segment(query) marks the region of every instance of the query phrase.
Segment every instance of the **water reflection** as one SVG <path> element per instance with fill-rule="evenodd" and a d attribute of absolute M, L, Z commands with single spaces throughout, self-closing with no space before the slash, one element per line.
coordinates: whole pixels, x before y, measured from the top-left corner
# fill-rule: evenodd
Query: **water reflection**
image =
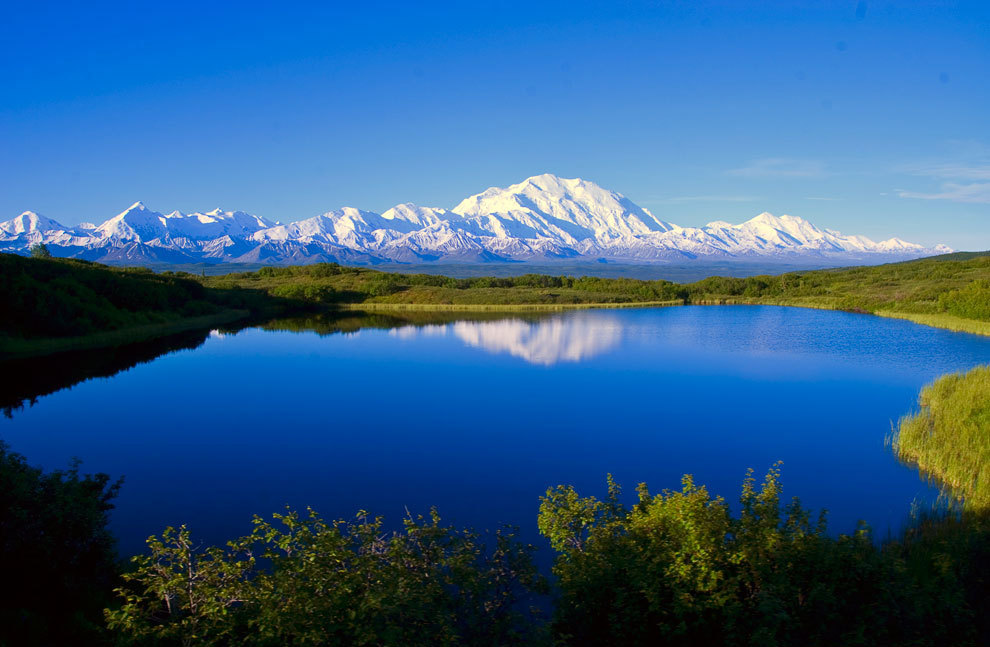
<path fill-rule="evenodd" d="M 558 357 L 575 360 L 596 354 L 590 350 L 599 346 L 602 350 L 618 342 L 618 330 L 603 333 L 604 339 L 597 341 L 580 338 L 596 334 L 590 329 L 601 329 L 600 322 L 586 322 L 582 325 L 555 326 L 541 333 L 525 332 L 539 329 L 540 315 L 503 322 L 491 321 L 507 315 L 487 313 L 440 313 L 418 312 L 392 314 L 340 311 L 268 321 L 260 327 L 268 331 L 314 332 L 322 336 L 355 333 L 363 329 L 385 329 L 402 337 L 445 335 L 452 329 L 469 344 L 504 353 L 503 345 L 514 354 L 548 365 L 555 362 L 540 358 Z M 9 418 L 26 406 L 33 406 L 39 398 L 94 378 L 106 378 L 173 352 L 198 348 L 208 339 L 222 340 L 256 324 L 245 320 L 223 329 L 191 331 L 134 344 L 83 351 L 70 351 L 48 356 L 0 361 L 0 413 Z M 511 332 L 506 332 L 496 325 L 474 333 L 470 327 L 511 322 Z M 555 352 L 553 344 L 560 346 Z"/>
<path fill-rule="evenodd" d="M 534 364 L 548 366 L 563 362 L 578 362 L 601 354 L 618 345 L 622 341 L 624 323 L 613 315 L 597 312 L 578 312 L 561 315 L 511 315 L 487 313 L 439 313 L 419 312 L 376 314 L 349 312 L 317 315 L 312 317 L 275 320 L 265 325 L 265 329 L 274 331 L 315 332 L 321 335 L 355 332 L 366 328 L 387 329 L 390 336 L 403 340 L 451 336 L 472 347 L 483 349 L 494 354 L 508 354 Z"/>
<path fill-rule="evenodd" d="M 0 411 L 8 418 L 26 405 L 33 406 L 39 397 L 65 389 L 87 380 L 100 377 L 109 377 L 142 363 L 149 362 L 163 355 L 180 350 L 197 348 L 204 343 L 211 331 L 189 331 L 149 341 L 122 346 L 104 348 L 93 350 L 64 352 L 49 356 L 0 361 Z M 212 331 L 217 334 L 224 334 L 219 331 Z"/>
<path fill-rule="evenodd" d="M 538 322 L 529 322 L 517 319 L 488 322 L 458 322 L 451 325 L 452 333 L 469 346 L 481 348 L 493 354 L 506 353 L 534 364 L 549 366 L 562 362 L 577 362 L 604 353 L 621 342 L 622 328 L 620 321 L 610 317 L 582 315 L 554 318 Z"/>
<path fill-rule="evenodd" d="M 623 325 L 618 319 L 598 313 L 576 313 L 576 314 L 529 320 L 513 317 L 491 321 L 475 321 L 463 320 L 444 325 L 407 325 L 392 329 L 389 334 L 403 340 L 452 335 L 469 346 L 483 349 L 493 354 L 507 354 L 537 365 L 550 366 L 562 362 L 578 362 L 601 354 L 616 346 L 622 339 Z"/>

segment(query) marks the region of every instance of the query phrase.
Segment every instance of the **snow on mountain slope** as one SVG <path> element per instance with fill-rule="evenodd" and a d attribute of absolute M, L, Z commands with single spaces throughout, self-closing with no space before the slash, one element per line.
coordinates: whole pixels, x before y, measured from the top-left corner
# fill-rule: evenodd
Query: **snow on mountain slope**
<path fill-rule="evenodd" d="M 40 215 L 31 211 L 26 211 L 17 217 L 9 221 L 0 224 L 0 236 L 4 236 L 12 238 L 23 235 L 36 234 L 43 234 L 49 231 L 65 229 L 60 224 L 53 220 Z"/>
<path fill-rule="evenodd" d="M 387 221 L 393 221 L 397 224 L 406 223 L 402 227 L 412 226 L 416 228 L 426 227 L 455 218 L 460 218 L 459 214 L 455 214 L 445 209 L 418 206 L 411 203 L 406 203 L 395 206 L 385 212 L 380 216 Z"/>
<path fill-rule="evenodd" d="M 43 241 L 55 255 L 124 262 L 231 262 L 302 263 L 324 261 L 356 263 L 449 261 L 453 262 L 540 261 L 568 258 L 605 258 L 634 262 L 671 262 L 699 258 L 784 260 L 791 261 L 803 258 L 879 262 L 951 252 L 944 244 L 929 248 L 894 238 L 879 242 L 818 227 L 799 217 L 762 213 L 738 226 L 718 220 L 701 227 L 681 227 L 660 219 L 623 196 L 582 179 L 565 179 L 544 173 L 505 188 L 492 188 L 464 200 L 452 210 L 402 203 L 381 214 L 347 207 L 286 225 L 240 211 L 213 210 L 205 213 L 158 213 L 139 202 L 97 226 L 88 224 L 70 228 L 30 211 L 0 225 L 0 250 L 26 253 L 32 245 Z"/>
<path fill-rule="evenodd" d="M 153 240 L 166 234 L 165 218 L 163 214 L 147 209 L 141 201 L 135 203 L 121 213 L 101 224 L 93 233 L 104 239 L 114 239 L 120 241 L 128 241 L 141 242 Z"/>
<path fill-rule="evenodd" d="M 535 235 L 522 237 L 546 237 L 571 245 L 583 240 L 591 239 L 601 242 L 658 231 L 669 231 L 674 226 L 660 220 L 647 210 L 636 205 L 620 194 L 606 190 L 593 183 L 578 179 L 564 179 L 548 174 L 531 177 L 506 189 L 494 188 L 466 199 L 452 210 L 467 217 L 495 216 L 499 222 L 514 221 L 530 228 Z M 490 219 L 490 231 L 499 236 L 496 223 Z"/>
<path fill-rule="evenodd" d="M 199 241 L 215 239 L 226 236 L 234 238 L 246 238 L 258 231 L 276 226 L 276 222 L 240 211 L 224 211 L 218 208 L 209 212 L 184 215 L 177 211 L 166 216 L 164 221 L 170 237 L 175 238 L 186 238 Z"/>
<path fill-rule="evenodd" d="M 209 241 L 226 236 L 245 238 L 258 231 L 276 226 L 275 222 L 239 211 L 224 211 L 219 208 L 209 212 L 186 214 L 176 211 L 166 215 L 148 209 L 138 201 L 126 210 L 97 227 L 93 233 L 101 237 L 149 243 L 157 239 L 186 239 L 190 241 Z"/>

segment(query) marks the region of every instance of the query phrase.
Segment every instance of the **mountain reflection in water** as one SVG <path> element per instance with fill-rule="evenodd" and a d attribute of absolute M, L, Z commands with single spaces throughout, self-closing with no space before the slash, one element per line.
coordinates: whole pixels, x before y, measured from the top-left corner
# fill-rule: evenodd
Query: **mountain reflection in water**
<path fill-rule="evenodd" d="M 527 321 L 515 318 L 492 321 L 459 321 L 443 326 L 406 326 L 392 330 L 392 334 L 404 340 L 421 336 L 438 336 L 452 334 L 469 346 L 483 349 L 494 354 L 508 354 L 533 364 L 549 366 L 562 362 L 577 362 L 603 353 L 616 346 L 622 339 L 622 325 L 618 320 L 600 315 L 589 316 L 585 312 L 569 317 L 555 317 L 539 321 Z"/>

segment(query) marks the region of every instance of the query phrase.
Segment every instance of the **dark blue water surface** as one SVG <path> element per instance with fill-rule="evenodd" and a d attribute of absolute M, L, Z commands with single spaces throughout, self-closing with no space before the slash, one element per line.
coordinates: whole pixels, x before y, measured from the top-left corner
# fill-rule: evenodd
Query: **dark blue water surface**
<path fill-rule="evenodd" d="M 828 507 L 831 531 L 848 532 L 863 518 L 882 535 L 903 525 L 913 501 L 932 501 L 937 494 L 910 468 L 900 464 L 883 444 L 894 420 L 915 408 L 919 388 L 943 373 L 990 362 L 990 339 L 862 315 L 778 307 L 699 307 L 582 311 L 536 318 L 514 317 L 330 334 L 249 329 L 234 335 L 211 335 L 200 348 L 175 352 L 111 377 L 90 380 L 48 396 L 0 423 L 0 436 L 32 463 L 55 469 L 79 456 L 85 469 L 126 477 L 111 523 L 126 554 L 141 550 L 144 538 L 168 525 L 188 524 L 201 539 L 212 544 L 249 531 L 251 515 L 310 505 L 328 517 L 350 517 L 361 508 L 397 522 L 406 511 L 425 512 L 434 504 L 448 521 L 488 529 L 503 521 L 520 526 L 526 539 L 534 540 L 539 496 L 550 486 L 566 482 L 585 494 L 601 495 L 608 471 L 632 494 L 635 484 L 645 480 L 654 491 L 678 487 L 683 472 L 734 502 L 748 466 L 760 475 L 781 459 L 786 496 L 798 495 L 809 508 Z"/>

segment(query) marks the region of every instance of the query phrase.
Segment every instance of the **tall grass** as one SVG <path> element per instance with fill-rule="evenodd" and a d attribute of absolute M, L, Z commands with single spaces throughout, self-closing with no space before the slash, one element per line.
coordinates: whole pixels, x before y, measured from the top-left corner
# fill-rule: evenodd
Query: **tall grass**
<path fill-rule="evenodd" d="M 990 366 L 979 366 L 966 373 L 956 373 L 943 376 L 923 388 L 919 396 L 920 412 L 901 418 L 892 439 L 892 446 L 901 459 L 917 465 L 922 472 L 947 486 L 969 507 L 990 509 Z"/>
<path fill-rule="evenodd" d="M 971 319 L 944 313 L 926 314 L 921 314 L 887 311 L 880 311 L 873 313 L 879 316 L 907 320 L 919 324 L 960 332 L 990 336 L 990 321 Z"/>
<path fill-rule="evenodd" d="M 398 303 L 365 302 L 354 304 L 342 304 L 340 309 L 373 312 L 377 311 L 396 312 L 412 311 L 431 312 L 552 312 L 579 309 L 611 309 L 676 306 L 685 304 L 683 300 L 619 302 L 607 303 L 552 303 L 466 304 Z"/>

